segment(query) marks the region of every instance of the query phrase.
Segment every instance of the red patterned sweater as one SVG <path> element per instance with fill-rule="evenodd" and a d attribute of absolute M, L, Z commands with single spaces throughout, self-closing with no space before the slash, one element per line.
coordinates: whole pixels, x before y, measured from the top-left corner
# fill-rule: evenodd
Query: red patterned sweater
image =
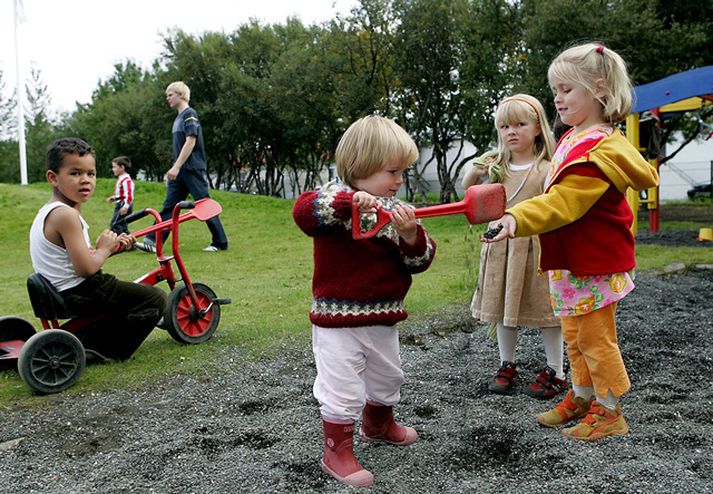
<path fill-rule="evenodd" d="M 419 223 L 416 245 L 410 246 L 400 238 L 390 223 L 374 237 L 362 240 L 352 240 L 351 204 L 355 190 L 342 183 L 330 182 L 318 191 L 308 191 L 300 195 L 293 208 L 294 221 L 304 233 L 313 238 L 314 247 L 313 304 L 310 313 L 312 323 L 321 327 L 349 327 L 379 325 L 393 325 L 408 317 L 403 302 L 412 281 L 412 274 L 424 271 L 429 267 L 435 254 L 436 245 Z M 381 198 L 384 209 L 388 210 L 401 201 L 391 198 Z M 371 227 L 365 223 L 371 215 L 362 215 L 364 227 Z"/>

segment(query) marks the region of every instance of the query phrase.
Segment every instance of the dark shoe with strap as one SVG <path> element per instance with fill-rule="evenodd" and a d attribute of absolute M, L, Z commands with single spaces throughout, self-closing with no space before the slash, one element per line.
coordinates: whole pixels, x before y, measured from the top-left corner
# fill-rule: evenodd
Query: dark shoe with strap
<path fill-rule="evenodd" d="M 525 389 L 524 393 L 534 398 L 541 399 L 549 399 L 554 397 L 567 390 L 568 388 L 568 383 L 566 379 L 558 379 L 556 376 L 556 371 L 548 366 L 542 371 L 536 379 L 535 382 Z"/>
<path fill-rule="evenodd" d="M 512 362 L 503 362 L 496 375 L 488 386 L 489 391 L 498 394 L 511 394 L 514 388 L 517 375 L 516 364 Z"/>

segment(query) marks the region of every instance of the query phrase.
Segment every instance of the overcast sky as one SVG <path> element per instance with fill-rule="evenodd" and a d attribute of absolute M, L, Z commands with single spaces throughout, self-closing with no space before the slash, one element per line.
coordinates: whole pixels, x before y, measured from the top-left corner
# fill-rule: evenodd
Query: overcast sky
<path fill-rule="evenodd" d="M 338 13 L 347 14 L 358 0 L 111 0 L 21 0 L 27 20 L 18 27 L 21 69 L 27 79 L 32 62 L 41 72 L 41 78 L 48 87 L 54 110 L 69 111 L 74 110 L 76 102 L 87 103 L 100 80 L 106 80 L 113 72 L 114 64 L 130 59 L 147 69 L 161 51 L 160 34 L 175 26 L 191 34 L 212 31 L 232 32 L 237 26 L 255 18 L 265 23 L 284 23 L 287 17 L 297 16 L 306 24 L 318 23 L 331 19 Z M 0 0 L 0 68 L 4 85 L 2 97 L 9 97 L 16 86 L 16 81 L 13 3 L 18 0 Z"/>

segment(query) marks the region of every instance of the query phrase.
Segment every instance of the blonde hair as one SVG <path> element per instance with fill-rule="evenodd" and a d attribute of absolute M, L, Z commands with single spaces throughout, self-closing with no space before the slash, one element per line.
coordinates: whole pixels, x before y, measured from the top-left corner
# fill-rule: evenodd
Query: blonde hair
<path fill-rule="evenodd" d="M 179 96 L 188 103 L 190 100 L 190 88 L 182 81 L 175 81 L 168 85 L 165 91 L 167 94 L 170 90 Z"/>
<path fill-rule="evenodd" d="M 406 131 L 392 120 L 387 118 L 375 115 L 371 115 L 362 118 L 351 124 L 341 138 L 336 148 L 335 157 L 338 175 L 347 185 L 354 186 L 354 181 L 366 178 L 382 169 L 385 164 L 396 162 L 406 167 L 415 162 L 419 157 L 418 148 L 413 140 Z"/>
<path fill-rule="evenodd" d="M 616 123 L 624 119 L 630 111 L 633 103 L 632 86 L 624 60 L 614 51 L 598 43 L 589 43 L 572 47 L 559 54 L 553 61 L 548 70 L 548 79 L 551 85 L 554 79 L 581 85 L 591 93 L 602 105 L 602 117 L 610 123 Z"/>
<path fill-rule="evenodd" d="M 495 113 L 495 126 L 497 130 L 503 125 L 510 125 L 518 122 L 529 121 L 534 123 L 539 129 L 539 135 L 535 136 L 533 147 L 533 153 L 535 160 L 533 165 L 537 170 L 543 161 L 550 161 L 555 147 L 554 139 L 542 105 L 535 97 L 525 94 L 516 94 L 501 101 Z M 495 162 L 489 168 L 490 181 L 501 182 L 509 175 L 509 164 L 511 160 L 511 153 L 498 132 L 498 152 L 490 154 L 495 157 Z"/>

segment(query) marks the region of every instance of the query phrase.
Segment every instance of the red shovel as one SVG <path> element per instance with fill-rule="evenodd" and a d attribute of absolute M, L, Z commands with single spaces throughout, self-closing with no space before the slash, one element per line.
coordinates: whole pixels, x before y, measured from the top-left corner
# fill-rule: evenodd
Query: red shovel
<path fill-rule="evenodd" d="M 421 218 L 456 214 L 461 213 L 465 214 L 469 224 L 476 224 L 488 222 L 502 217 L 505 211 L 506 200 L 505 187 L 501 184 L 483 184 L 471 186 L 467 189 L 463 200 L 455 203 L 431 206 L 415 209 L 415 218 Z M 383 227 L 390 222 L 390 213 L 382 209 L 377 210 L 377 220 L 375 226 L 367 231 L 361 231 L 360 224 L 361 215 L 355 202 L 352 207 L 352 235 L 354 239 L 364 239 L 372 237 Z"/>
<path fill-rule="evenodd" d="M 201 221 L 206 221 L 221 213 L 222 209 L 221 205 L 216 201 L 209 198 L 205 198 L 195 201 L 195 206 L 187 212 L 178 217 L 179 223 L 195 218 Z M 166 229 L 170 227 L 172 223 L 172 219 L 168 219 L 130 234 L 136 238 L 153 232 Z"/>

